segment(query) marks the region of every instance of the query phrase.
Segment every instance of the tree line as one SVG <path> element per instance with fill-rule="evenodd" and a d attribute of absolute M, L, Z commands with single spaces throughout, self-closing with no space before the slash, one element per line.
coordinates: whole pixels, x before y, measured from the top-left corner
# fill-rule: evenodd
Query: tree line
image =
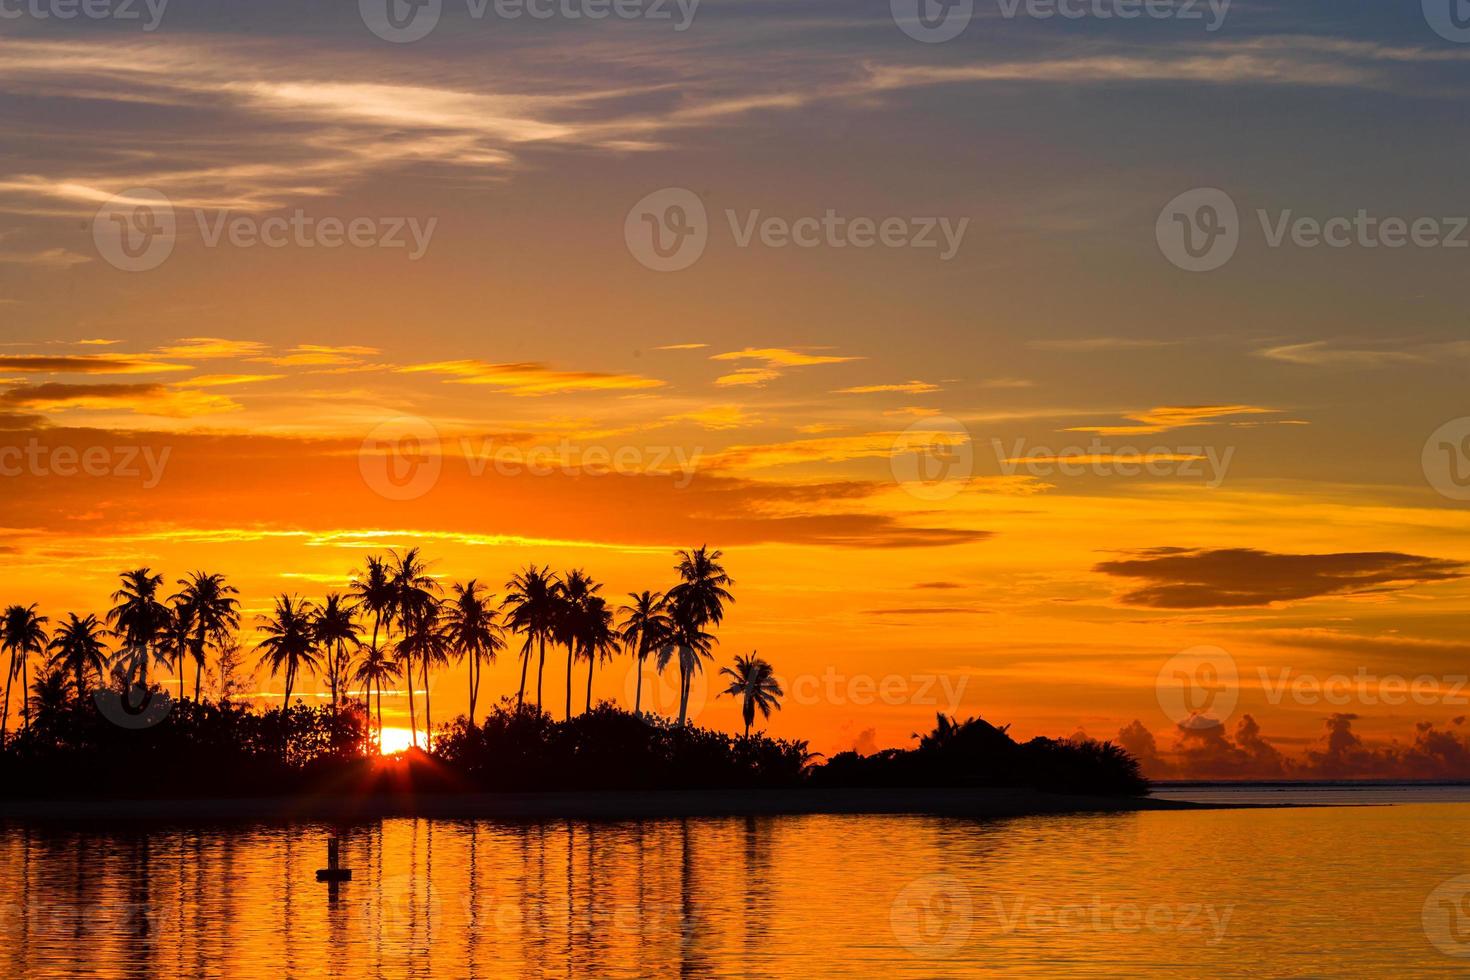
<path fill-rule="evenodd" d="M 548 566 L 528 565 L 508 581 L 500 601 L 475 578 L 443 587 L 418 548 L 369 556 L 344 593 L 328 593 L 321 603 L 283 592 L 256 625 L 259 665 L 284 681 L 283 712 L 304 672 L 326 679 L 334 722 L 352 684 L 359 685 L 369 719 L 376 709 L 378 746 L 382 746 L 384 689 L 402 683 L 407 689 L 413 744 L 419 739 L 415 681 L 422 681 L 425 730 L 433 733 L 430 672 L 461 663 L 468 673 L 468 724 L 475 727 L 483 667 L 519 640 L 520 680 L 514 697 L 517 712 L 525 706 L 531 662 L 536 664 L 534 704 L 542 712 L 548 646 L 565 649 L 564 718 L 572 720 L 574 668 L 580 662 L 587 666 L 583 712 L 591 713 L 594 671 L 623 653 L 638 664 L 633 713 L 640 718 L 643 674 L 650 660 L 659 673 L 673 666 L 679 678 L 678 728 L 685 728 L 692 679 L 710 662 L 734 583 L 722 565 L 722 552 L 703 546 L 677 552 L 676 581 L 667 591 L 635 591 L 615 610 L 601 594 L 602 585 L 580 568 L 556 575 Z M 201 704 L 202 676 L 212 657 L 225 677 L 238 657 L 237 637 L 242 625 L 238 592 L 222 574 L 199 571 L 177 581 L 177 591 L 165 597 L 164 577 L 145 567 L 123 572 L 105 617 L 72 613 L 52 631 L 35 604 L 8 606 L 0 620 L 0 653 L 9 657 L 0 722 L 0 746 L 9 735 L 12 685 L 19 680 L 22 731 L 30 730 L 33 707 L 71 700 L 82 705 L 98 687 L 150 691 L 150 666 L 171 670 L 178 680 L 178 699 L 184 702 L 187 668 L 194 666 L 193 701 Z M 740 698 L 747 739 L 757 711 L 767 719 L 783 695 L 770 664 L 751 653 L 719 671 L 730 683 L 718 693 Z M 37 660 L 37 680 L 31 681 L 32 659 Z"/>

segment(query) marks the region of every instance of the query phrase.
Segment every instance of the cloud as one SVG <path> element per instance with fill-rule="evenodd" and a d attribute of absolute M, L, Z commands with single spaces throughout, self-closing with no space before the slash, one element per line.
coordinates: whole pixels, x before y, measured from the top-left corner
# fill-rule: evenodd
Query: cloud
<path fill-rule="evenodd" d="M 48 410 L 78 409 L 99 411 L 128 410 L 138 414 L 182 418 L 233 411 L 242 407 L 228 398 L 191 391 L 179 391 L 161 384 L 113 384 L 79 385 L 50 383 L 14 388 L 0 394 L 0 407 Z"/>
<path fill-rule="evenodd" d="M 679 344 L 674 344 L 658 346 L 651 349 L 658 351 L 678 351 L 702 349 L 708 348 L 710 345 L 706 343 L 683 343 Z"/>
<path fill-rule="evenodd" d="M 912 380 L 904 383 L 868 385 L 838 389 L 833 393 L 850 394 L 859 394 L 897 392 L 919 394 L 935 392 L 941 390 L 939 386 L 934 384 L 916 380 Z"/>
<path fill-rule="evenodd" d="M 54 247 L 31 252 L 0 252 L 0 263 L 38 266 L 45 268 L 55 268 L 64 269 L 91 262 L 93 257 L 73 252 L 62 247 Z"/>
<path fill-rule="evenodd" d="M 159 356 L 192 359 L 211 359 L 254 356 L 263 354 L 266 350 L 266 345 L 258 342 L 203 337 L 181 338 L 171 345 L 160 348 L 156 352 Z"/>
<path fill-rule="evenodd" d="M 284 379 L 286 375 L 276 374 L 211 374 L 201 375 L 173 383 L 176 388 L 198 388 L 231 386 L 256 383 Z"/>
<path fill-rule="evenodd" d="M 1133 350 L 1166 347 L 1176 345 L 1181 341 L 1140 338 L 1109 337 L 1105 336 L 1031 341 L 1028 345 L 1032 349 L 1087 353 L 1109 350 Z"/>
<path fill-rule="evenodd" d="M 1163 548 L 1140 553 L 1140 557 L 1098 563 L 1093 570 L 1112 576 L 1140 578 L 1151 583 L 1122 595 L 1124 604 L 1166 609 L 1256 607 L 1332 595 L 1353 596 L 1397 591 L 1420 584 L 1454 580 L 1465 576 L 1464 562 L 1391 552 L 1315 554 L 1280 554 L 1245 548 L 1210 550 Z"/>
<path fill-rule="evenodd" d="M 577 372 L 555 370 L 545 364 L 533 362 L 507 363 L 493 363 L 477 360 L 459 360 L 407 366 L 395 369 L 400 373 L 428 373 L 448 376 L 454 383 L 492 386 L 513 395 L 538 396 L 558 393 L 588 391 L 631 391 L 662 387 L 665 382 L 640 375 L 583 371 Z"/>
<path fill-rule="evenodd" d="M 1155 434 L 1180 428 L 1204 425 L 1232 416 L 1277 414 L 1278 410 L 1248 405 L 1202 405 L 1198 406 L 1163 406 L 1124 416 L 1137 424 L 1130 425 L 1110 425 L 1070 427 L 1063 431 L 1088 432 L 1111 435 Z"/>
<path fill-rule="evenodd" d="M 776 370 L 763 368 L 741 368 L 730 374 L 720 376 L 715 379 L 715 384 L 724 387 L 747 386 L 761 386 L 782 376 L 781 372 Z"/>
<path fill-rule="evenodd" d="M 1256 351 L 1257 356 L 1289 363 L 1316 366 L 1376 367 L 1388 364 L 1423 363 L 1428 359 L 1425 353 L 1402 350 L 1375 348 L 1357 348 L 1335 347 L 1326 341 L 1309 342 L 1271 347 Z"/>
<path fill-rule="evenodd" d="M 344 366 L 354 366 L 362 364 L 362 358 L 382 353 L 376 348 L 361 346 L 329 346 L 304 344 L 291 348 L 285 355 L 249 358 L 253 362 L 270 364 L 276 366 L 311 366 L 315 367 Z"/>
<path fill-rule="evenodd" d="M 33 373 L 72 374 L 148 374 L 191 370 L 189 366 L 150 360 L 144 357 L 130 357 L 98 355 L 57 356 L 39 355 L 0 356 L 0 370 L 6 370 Z"/>

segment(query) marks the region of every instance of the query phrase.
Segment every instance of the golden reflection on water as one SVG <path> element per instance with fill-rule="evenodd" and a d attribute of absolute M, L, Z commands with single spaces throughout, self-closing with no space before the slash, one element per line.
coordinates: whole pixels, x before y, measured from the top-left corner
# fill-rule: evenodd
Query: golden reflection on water
<path fill-rule="evenodd" d="M 1470 804 L 1107 815 L 976 822 L 916 817 L 801 817 L 602 823 L 391 820 L 339 829 L 320 824 L 160 827 L 129 831 L 0 824 L 0 977 L 217 977 L 247 978 L 565 976 L 1278 976 L 1463 975 L 1470 960 L 1470 903 L 1456 885 L 1431 897 L 1438 885 L 1470 871 Z M 343 835 L 343 861 L 356 875 L 336 891 L 313 880 L 332 832 Z"/>

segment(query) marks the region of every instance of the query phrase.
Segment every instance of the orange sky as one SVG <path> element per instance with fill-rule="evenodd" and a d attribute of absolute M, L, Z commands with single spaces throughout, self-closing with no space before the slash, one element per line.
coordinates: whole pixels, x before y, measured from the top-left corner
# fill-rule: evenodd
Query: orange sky
<path fill-rule="evenodd" d="M 1458 58 L 1433 56 L 1415 36 L 1379 50 L 1291 32 L 1288 12 L 1241 11 L 1240 33 L 1205 45 L 1173 37 L 1081 38 L 1022 23 L 951 45 L 917 45 L 882 18 L 838 31 L 822 18 L 713 4 L 685 34 L 632 25 L 453 25 L 418 43 L 386 47 L 356 24 L 326 19 L 313 43 L 199 17 L 157 34 L 22 32 L 5 42 L 6 128 L 24 136 L 0 185 L 0 601 L 101 613 L 119 570 L 148 564 L 172 581 L 197 568 L 229 574 L 253 619 L 282 590 L 320 599 L 375 550 L 422 546 L 442 579 L 502 583 L 526 561 L 589 569 L 610 597 L 669 586 L 675 547 L 721 547 L 739 599 L 720 632 L 719 662 L 757 649 L 793 692 L 769 729 L 825 750 L 902 745 L 940 709 L 1013 723 L 1013 733 L 1113 737 L 1136 719 L 1171 762 L 1179 735 L 1156 693 L 1158 673 L 1175 653 L 1206 643 L 1229 651 L 1242 680 L 1226 733 L 1248 716 L 1288 756 L 1322 749 L 1334 714 L 1371 748 L 1413 743 L 1419 723 L 1454 731 L 1470 697 L 1449 694 L 1466 659 L 1468 512 L 1427 482 L 1421 455 L 1432 432 L 1464 414 L 1461 252 L 1271 249 L 1251 238 L 1222 270 L 1192 275 L 1165 261 L 1153 236 L 1160 206 L 1190 186 L 1225 186 L 1240 205 L 1315 213 L 1444 214 L 1462 199 L 1463 158 L 1453 140 L 1418 141 L 1412 181 L 1389 148 L 1453 128 L 1453 102 L 1420 95 L 1458 85 Z M 742 222 L 828 214 L 969 221 L 954 256 L 923 248 L 741 245 Z M 424 249 L 211 243 L 218 220 L 287 218 L 298 213 L 430 228 Z M 686 189 L 708 212 L 708 246 L 688 269 L 653 272 L 624 238 L 631 208 L 661 187 Z M 165 193 L 179 221 L 168 259 L 141 273 L 116 269 L 92 232 L 99 207 L 136 187 Z M 1359 695 L 1335 705 L 1267 689 L 1284 669 L 1292 676 L 1435 677 L 1443 694 L 1397 706 Z M 463 710 L 465 684 L 457 672 L 435 682 L 436 710 Z M 711 698 L 698 720 L 735 731 L 736 705 Z M 493 695 L 513 690 L 513 657 L 485 674 Z M 622 664 L 599 676 L 598 696 L 624 696 Z M 384 458 L 405 434 L 420 440 L 412 458 Z M 1220 128 L 1221 112 L 1252 119 L 1251 133 Z"/>

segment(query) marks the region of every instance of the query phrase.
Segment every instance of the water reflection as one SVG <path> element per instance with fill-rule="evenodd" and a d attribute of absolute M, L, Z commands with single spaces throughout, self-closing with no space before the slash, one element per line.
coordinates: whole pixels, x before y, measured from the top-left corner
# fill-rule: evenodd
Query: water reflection
<path fill-rule="evenodd" d="M 934 976 L 1038 975 L 1129 976 L 1282 971 L 1288 961 L 1313 974 L 1458 974 L 1464 962 L 1426 939 L 1421 907 L 1439 883 L 1470 870 L 1456 846 L 1470 821 L 1467 805 L 1392 808 L 1120 815 L 981 823 L 921 818 L 820 817 L 606 822 L 385 821 L 346 827 L 314 824 L 171 827 L 131 830 L 0 825 L 0 976 L 461 977 L 502 976 Z M 334 834 L 355 877 L 333 894 L 313 877 Z"/>

